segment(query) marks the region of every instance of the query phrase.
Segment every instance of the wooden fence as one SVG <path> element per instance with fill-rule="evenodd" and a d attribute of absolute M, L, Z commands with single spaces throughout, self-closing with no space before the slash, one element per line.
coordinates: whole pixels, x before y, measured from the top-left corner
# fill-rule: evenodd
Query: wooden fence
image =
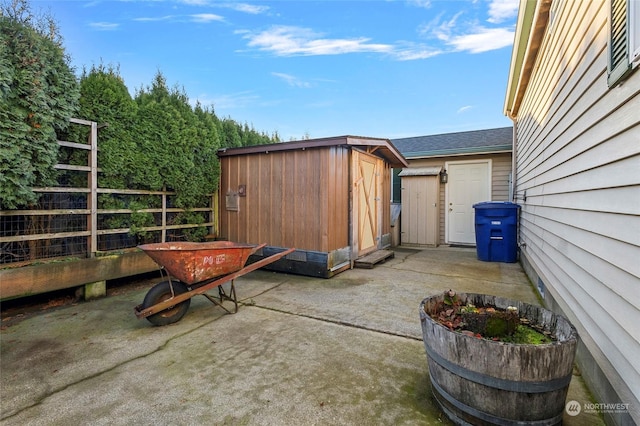
<path fill-rule="evenodd" d="M 208 205 L 190 210 L 202 213 L 206 220 L 201 224 L 177 224 L 172 221 L 183 209 L 172 207 L 172 199 L 176 194 L 169 191 L 151 191 L 128 189 L 98 188 L 98 128 L 97 122 L 71 118 L 71 124 L 89 127 L 87 143 L 57 141 L 63 149 L 80 150 L 88 153 L 86 165 L 56 164 L 55 169 L 83 175 L 87 183 L 86 187 L 47 187 L 33 188 L 34 192 L 40 194 L 38 205 L 32 209 L 0 211 L 0 266 L 20 266 L 45 259 L 66 258 L 90 258 L 105 253 L 119 252 L 132 248 L 141 243 L 184 240 L 183 231 L 206 226 L 208 234 L 213 234 L 217 228 L 217 196 L 211 195 Z M 161 207 L 134 210 L 128 209 L 98 209 L 98 198 L 100 194 L 123 198 L 137 196 L 159 197 L 153 204 Z M 109 219 L 135 213 L 147 213 L 153 215 L 153 225 L 137 228 L 134 236 L 130 227 L 111 228 Z"/>

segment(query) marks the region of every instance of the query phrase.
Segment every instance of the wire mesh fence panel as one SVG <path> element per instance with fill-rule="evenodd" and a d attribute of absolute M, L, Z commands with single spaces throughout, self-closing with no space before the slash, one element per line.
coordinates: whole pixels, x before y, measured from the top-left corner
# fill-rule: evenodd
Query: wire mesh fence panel
<path fill-rule="evenodd" d="M 47 259 L 74 257 L 90 257 L 109 252 L 131 249 L 141 244 L 169 241 L 202 240 L 214 224 L 214 207 L 213 196 L 203 200 L 201 207 L 186 211 L 175 206 L 175 193 L 168 191 L 154 191 L 130 189 L 110 189 L 97 187 L 99 167 L 91 167 L 92 151 L 97 152 L 97 139 L 92 141 L 92 135 L 97 135 L 94 122 L 72 119 L 72 123 L 86 129 L 79 132 L 88 143 L 58 141 L 60 148 L 59 164 L 56 165 L 58 181 L 57 187 L 33 188 L 38 195 L 38 202 L 22 210 L 0 211 L 0 266 L 12 266 Z"/>

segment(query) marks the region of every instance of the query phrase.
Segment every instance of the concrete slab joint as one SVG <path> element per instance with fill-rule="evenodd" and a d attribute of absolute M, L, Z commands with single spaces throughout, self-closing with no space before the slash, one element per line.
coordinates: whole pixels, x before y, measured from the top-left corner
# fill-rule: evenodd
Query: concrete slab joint
<path fill-rule="evenodd" d="M 187 314 L 178 323 L 156 328 L 144 319 L 137 320 L 132 309 L 161 278 L 145 280 L 90 303 L 79 303 L 21 315 L 3 316 L 0 331 L 0 426 L 88 424 L 273 425 L 451 425 L 433 398 L 418 309 L 422 299 L 453 287 L 456 291 L 499 295 L 528 303 L 539 303 L 536 294 L 519 264 L 479 262 L 474 249 L 448 248 L 414 250 L 398 247 L 393 258 L 370 269 L 349 269 L 329 279 L 257 270 L 235 280 L 240 310 L 231 316 L 203 297 L 193 297 Z M 592 402 L 581 375 L 572 375 L 567 401 Z M 564 426 L 604 425 L 597 414 L 582 413 L 574 417 L 564 413 Z M 85 297 L 103 296 L 105 281 L 84 280 Z"/>

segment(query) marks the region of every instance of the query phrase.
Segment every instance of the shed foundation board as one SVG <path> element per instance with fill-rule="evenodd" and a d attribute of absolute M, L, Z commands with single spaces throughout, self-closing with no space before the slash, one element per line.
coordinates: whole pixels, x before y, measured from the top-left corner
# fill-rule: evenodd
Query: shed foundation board
<path fill-rule="evenodd" d="M 266 270 L 323 278 L 329 278 L 351 267 L 350 260 L 350 248 L 337 249 L 329 253 L 313 251 L 298 250 L 262 268 Z M 247 265 L 285 250 L 279 247 L 273 247 L 267 246 L 250 256 Z"/>

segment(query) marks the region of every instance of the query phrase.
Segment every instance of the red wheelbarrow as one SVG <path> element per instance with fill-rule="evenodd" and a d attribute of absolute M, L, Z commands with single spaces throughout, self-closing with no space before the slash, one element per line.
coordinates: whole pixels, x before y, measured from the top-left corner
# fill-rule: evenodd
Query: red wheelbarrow
<path fill-rule="evenodd" d="M 167 325 L 179 321 L 186 313 L 190 305 L 190 298 L 201 293 L 209 300 L 229 313 L 236 313 L 238 309 L 238 302 L 236 294 L 234 280 L 239 277 L 276 261 L 293 252 L 295 248 L 290 248 L 245 266 L 249 256 L 267 244 L 255 245 L 244 244 L 227 241 L 201 242 L 178 242 L 149 244 L 138 246 L 160 266 L 161 275 L 163 270 L 168 274 L 167 279 L 157 284 L 149 290 L 142 303 L 133 309 L 138 318 L 145 318 L 155 325 Z M 218 299 L 205 293 L 209 290 L 218 287 Z M 232 311 L 223 306 L 224 301 L 234 302 L 234 310 Z M 228 294 L 222 285 L 231 281 L 231 285 Z"/>

